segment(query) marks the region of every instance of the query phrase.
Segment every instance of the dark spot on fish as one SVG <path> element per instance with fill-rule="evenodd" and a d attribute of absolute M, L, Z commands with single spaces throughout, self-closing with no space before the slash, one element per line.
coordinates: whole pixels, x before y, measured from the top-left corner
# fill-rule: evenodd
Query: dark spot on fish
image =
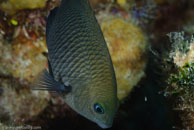
<path fill-rule="evenodd" d="M 63 86 L 63 89 L 60 89 L 65 91 L 62 91 L 58 92 L 61 96 L 65 97 L 67 93 L 71 92 L 72 88 L 72 86 Z"/>
<path fill-rule="evenodd" d="M 61 86 L 60 90 L 63 90 L 60 92 L 65 93 L 71 92 L 72 88 L 72 86 L 70 85 L 67 86 L 66 84 L 65 86 L 62 80 L 62 78 L 61 75 L 58 82 L 62 85 Z"/>

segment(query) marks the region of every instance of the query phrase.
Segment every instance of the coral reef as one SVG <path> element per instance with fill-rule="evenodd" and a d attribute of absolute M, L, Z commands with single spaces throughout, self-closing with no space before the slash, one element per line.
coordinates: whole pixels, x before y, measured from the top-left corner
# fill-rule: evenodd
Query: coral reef
<path fill-rule="evenodd" d="M 194 31 L 193 18 L 194 10 L 193 6 L 194 4 L 193 0 L 181 0 L 177 2 L 176 0 L 147 0 L 143 1 L 139 0 L 90 0 L 92 6 L 95 10 L 96 15 L 101 27 L 111 55 L 116 74 L 118 86 L 118 97 L 122 102 L 112 129 L 171 129 L 172 127 L 176 129 L 194 129 L 194 92 L 193 88 L 194 66 L 194 39 L 192 35 Z M 16 126 L 25 126 L 25 124 L 34 126 L 38 125 L 47 130 L 62 127 L 65 129 L 76 129 L 80 128 L 87 129 L 99 129 L 96 125 L 87 120 L 71 110 L 65 103 L 60 96 L 56 96 L 46 92 L 30 90 L 30 84 L 46 66 L 47 59 L 46 57 L 47 51 L 45 43 L 45 32 L 46 18 L 50 10 L 60 3 L 60 0 L 0 0 L 0 96 L 0 129 L 16 129 Z M 158 51 L 154 56 L 149 59 L 147 64 L 147 39 L 152 47 Z M 185 33 L 169 33 L 171 43 L 166 36 L 167 33 L 179 30 L 181 28 Z M 173 123 L 169 123 L 171 119 L 173 116 Z M 155 70 L 159 67 L 158 74 Z M 167 46 L 163 50 L 161 46 Z M 141 80 L 144 76 L 146 80 Z M 143 87 L 133 87 L 137 85 Z M 162 93 L 164 90 L 164 95 L 157 93 Z M 144 34 L 145 30 L 148 35 Z M 172 50 L 170 48 L 172 42 Z M 139 85 L 140 80 L 142 81 Z"/>
<path fill-rule="evenodd" d="M 8 41 L 3 38 L 8 34 L 6 28 L 3 28 L 2 32 L 3 32 L 2 38 L 0 41 L 0 59 L 2 63 L 0 65 L 0 75 L 6 78 L 1 78 L 1 97 L 0 106 L 1 113 L 7 113 L 0 116 L 4 124 L 9 121 L 8 125 L 13 122 L 17 125 L 22 124 L 29 120 L 33 120 L 33 117 L 37 117 L 44 109 L 52 106 L 53 111 L 47 113 L 47 118 L 56 118 L 59 111 L 64 114 L 70 110 L 65 103 L 60 97 L 51 98 L 50 94 L 47 92 L 30 91 L 29 85 L 46 66 L 47 58 L 42 54 L 47 52 L 44 35 L 45 27 L 45 22 L 43 18 L 47 12 L 43 14 L 38 13 L 38 11 L 33 11 L 26 15 L 22 12 L 12 17 L 7 19 L 8 23 L 2 23 L 1 27 L 8 26 L 12 32 L 10 36 L 13 40 Z M 144 71 L 146 64 L 146 60 L 143 55 L 146 53 L 147 40 L 141 29 L 134 24 L 130 18 L 114 16 L 113 14 L 109 13 L 102 14 L 102 12 L 97 14 L 97 16 L 109 48 L 116 74 L 118 86 L 118 96 L 120 100 L 124 99 L 130 93 L 133 88 L 141 79 L 145 75 Z M 15 13 L 15 7 L 12 11 L 6 13 Z"/>
<path fill-rule="evenodd" d="M 38 91 L 30 91 L 28 87 L 24 84 L 20 84 L 16 79 L 12 79 L 12 80 L 4 78 L 5 79 L 1 78 L 0 80 L 0 84 L 1 88 L 3 91 L 0 97 L 0 108 L 1 112 L 0 117 L 1 123 L 13 122 L 18 123 L 24 122 L 27 120 L 28 120 L 34 116 L 38 115 L 47 105 L 48 102 L 50 98 L 48 92 Z M 4 114 L 4 116 L 1 115 Z"/>
<path fill-rule="evenodd" d="M 29 85 L 46 66 L 47 58 L 42 54 L 47 52 L 44 35 L 45 27 L 45 22 L 43 18 L 47 12 L 42 14 L 37 11 L 32 11 L 27 15 L 21 11 L 21 12 L 7 19 L 6 23 L 2 22 L 1 25 L 3 34 L 1 35 L 2 39 L 0 41 L 0 58 L 1 62 L 0 67 L 1 92 L 0 111 L 6 114 L 0 116 L 4 124 L 8 122 L 8 125 L 13 122 L 17 125 L 22 124 L 29 120 L 33 120 L 33 117 L 36 117 L 46 108 L 52 105 L 53 111 L 47 113 L 47 118 L 56 118 L 58 112 L 62 111 L 63 114 L 70 110 L 65 103 L 60 97 L 51 98 L 50 94 L 47 92 L 30 91 Z M 99 13 L 97 17 L 99 21 L 110 51 L 115 69 L 118 85 L 118 95 L 120 100 L 124 99 L 131 91 L 134 86 L 138 83 L 145 74 L 144 69 L 146 65 L 146 58 L 143 56 L 146 51 L 146 39 L 141 29 L 132 23 L 131 19 L 124 19 L 127 17 L 116 17 L 110 13 L 105 14 Z M 9 34 L 12 40 L 8 41 L 3 38 L 8 35 L 5 26 L 7 26 L 11 29 L 12 33 Z M 3 10 L 11 15 L 19 9 L 30 8 L 32 7 L 22 7 L 16 9 L 14 8 L 9 13 L 9 10 Z M 1 3 L 1 6 L 12 1 L 9 1 Z M 123 35 L 118 35 L 120 33 Z"/>
<path fill-rule="evenodd" d="M 146 52 L 146 38 L 143 33 L 142 30 L 135 25 L 128 18 L 128 20 L 121 17 L 116 17 L 110 14 L 103 13 L 98 15 L 98 18 L 101 24 L 101 27 L 106 41 L 108 45 L 108 47 L 111 57 L 115 71 L 117 81 L 118 91 L 117 95 L 118 95 L 119 100 L 121 100 L 125 98 L 131 91 L 136 84 L 141 80 L 141 78 L 145 76 L 144 70 L 146 65 L 146 60 L 144 56 Z"/>
<path fill-rule="evenodd" d="M 0 123 L 3 123 L 0 127 L 7 128 L 11 129 L 12 123 L 14 126 L 23 125 L 27 121 L 38 115 L 47 107 L 51 97 L 48 92 L 38 91 L 34 91 L 30 90 L 31 83 L 37 76 L 46 66 L 47 62 L 47 58 L 44 54 L 47 50 L 44 36 L 45 26 L 45 22 L 44 18 L 48 13 L 47 9 L 41 13 L 39 12 L 42 10 L 33 10 L 27 15 L 25 11 L 18 13 L 10 17 L 10 16 L 5 15 L 0 12 L 1 17 L 0 18 L 0 62 L 1 60 L 0 69 Z M 26 5 L 26 8 L 30 8 L 30 5 Z M 16 11 L 14 7 L 12 11 Z M 30 2 L 35 2 L 39 3 L 40 2 L 34 1 Z M 23 3 L 28 2 L 27 0 Z M 12 128 L 15 129 L 15 127 Z"/>
<path fill-rule="evenodd" d="M 3 130 L 7 129 L 11 130 L 15 130 L 15 128 L 10 126 L 10 127 L 2 123 L 0 123 L 0 130 Z"/>
<path fill-rule="evenodd" d="M 189 37 L 190 40 L 186 40 L 186 37 L 183 32 L 173 32 L 175 33 L 170 33 L 169 35 L 171 42 L 173 42 L 172 47 L 173 45 L 173 50 L 170 54 L 170 56 L 173 60 L 173 62 L 178 69 L 177 68 L 177 73 L 170 74 L 168 81 L 170 85 L 167 89 L 166 94 L 175 97 L 174 108 L 175 110 L 180 111 L 179 115 L 183 123 L 184 128 L 189 129 L 193 129 L 194 127 L 194 77 L 194 40 L 193 35 L 190 39 Z"/>
<path fill-rule="evenodd" d="M 194 90 L 193 90 L 194 88 L 191 86 L 194 86 L 193 76 L 194 74 L 194 64 L 193 60 L 190 64 L 190 62 L 184 64 L 186 65 L 183 66 L 178 68 L 178 74 L 175 74 L 171 75 L 170 79 L 169 80 L 170 84 L 174 84 L 173 85 L 177 91 L 175 91 L 175 93 L 179 93 L 181 90 L 186 91 L 187 91 L 188 88 L 188 93 L 191 93 L 192 94 Z"/>
<path fill-rule="evenodd" d="M 12 69 L 11 69 L 13 64 L 12 63 L 12 55 L 11 53 L 12 49 L 11 44 L 6 43 L 6 41 L 4 41 L 1 37 L 0 44 L 0 58 L 1 62 L 0 67 L 0 75 L 11 75 L 12 71 Z"/>
<path fill-rule="evenodd" d="M 47 59 L 42 53 L 47 51 L 45 43 L 43 40 L 39 40 L 32 42 L 20 43 L 16 43 L 11 47 L 13 47 L 12 51 L 12 55 L 14 55 L 13 60 L 12 60 L 14 64 L 12 66 L 12 74 L 14 77 L 19 78 L 25 79 L 29 81 L 32 81 L 34 77 L 36 77 L 46 66 Z"/>
<path fill-rule="evenodd" d="M 174 63 L 179 67 L 181 67 L 187 63 L 192 62 L 190 61 L 194 61 L 194 39 L 192 35 L 192 38 L 190 40 L 186 40 L 184 36 L 184 32 L 176 32 L 174 33 L 169 33 L 170 41 L 173 42 L 172 47 L 173 45 L 173 50 L 170 55 L 173 59 Z"/>
<path fill-rule="evenodd" d="M 30 81 L 32 81 L 34 77 L 35 77 L 45 68 L 47 60 L 46 58 L 42 53 L 47 51 L 45 43 L 43 40 L 38 40 L 31 42 L 31 41 L 24 43 L 13 43 L 13 45 L 10 44 L 5 41 L 5 42 L 0 41 L 0 45 L 1 49 L 0 54 L 0 58 L 2 63 L 0 65 L 0 74 L 7 75 L 11 75 L 16 78 L 24 79 Z"/>

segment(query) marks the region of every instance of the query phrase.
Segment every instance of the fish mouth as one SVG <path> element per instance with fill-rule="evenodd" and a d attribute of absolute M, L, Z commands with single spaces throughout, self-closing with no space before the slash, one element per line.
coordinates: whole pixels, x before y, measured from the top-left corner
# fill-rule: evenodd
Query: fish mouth
<path fill-rule="evenodd" d="M 101 128 L 106 129 L 112 127 L 112 124 L 103 124 L 100 123 L 98 124 Z"/>

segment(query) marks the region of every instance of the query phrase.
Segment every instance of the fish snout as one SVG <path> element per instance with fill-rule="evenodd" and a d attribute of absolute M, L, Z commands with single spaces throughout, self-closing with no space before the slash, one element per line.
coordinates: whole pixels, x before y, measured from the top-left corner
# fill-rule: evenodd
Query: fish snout
<path fill-rule="evenodd" d="M 112 124 L 104 124 L 100 123 L 98 124 L 101 128 L 106 129 L 112 127 Z"/>

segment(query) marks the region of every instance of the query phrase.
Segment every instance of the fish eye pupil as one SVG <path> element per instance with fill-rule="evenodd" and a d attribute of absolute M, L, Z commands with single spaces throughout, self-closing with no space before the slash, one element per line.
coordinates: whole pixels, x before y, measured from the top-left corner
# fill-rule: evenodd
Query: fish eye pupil
<path fill-rule="evenodd" d="M 99 104 L 94 104 L 94 108 L 95 112 L 100 113 L 98 114 L 103 114 L 104 112 L 104 111 L 103 107 Z"/>

